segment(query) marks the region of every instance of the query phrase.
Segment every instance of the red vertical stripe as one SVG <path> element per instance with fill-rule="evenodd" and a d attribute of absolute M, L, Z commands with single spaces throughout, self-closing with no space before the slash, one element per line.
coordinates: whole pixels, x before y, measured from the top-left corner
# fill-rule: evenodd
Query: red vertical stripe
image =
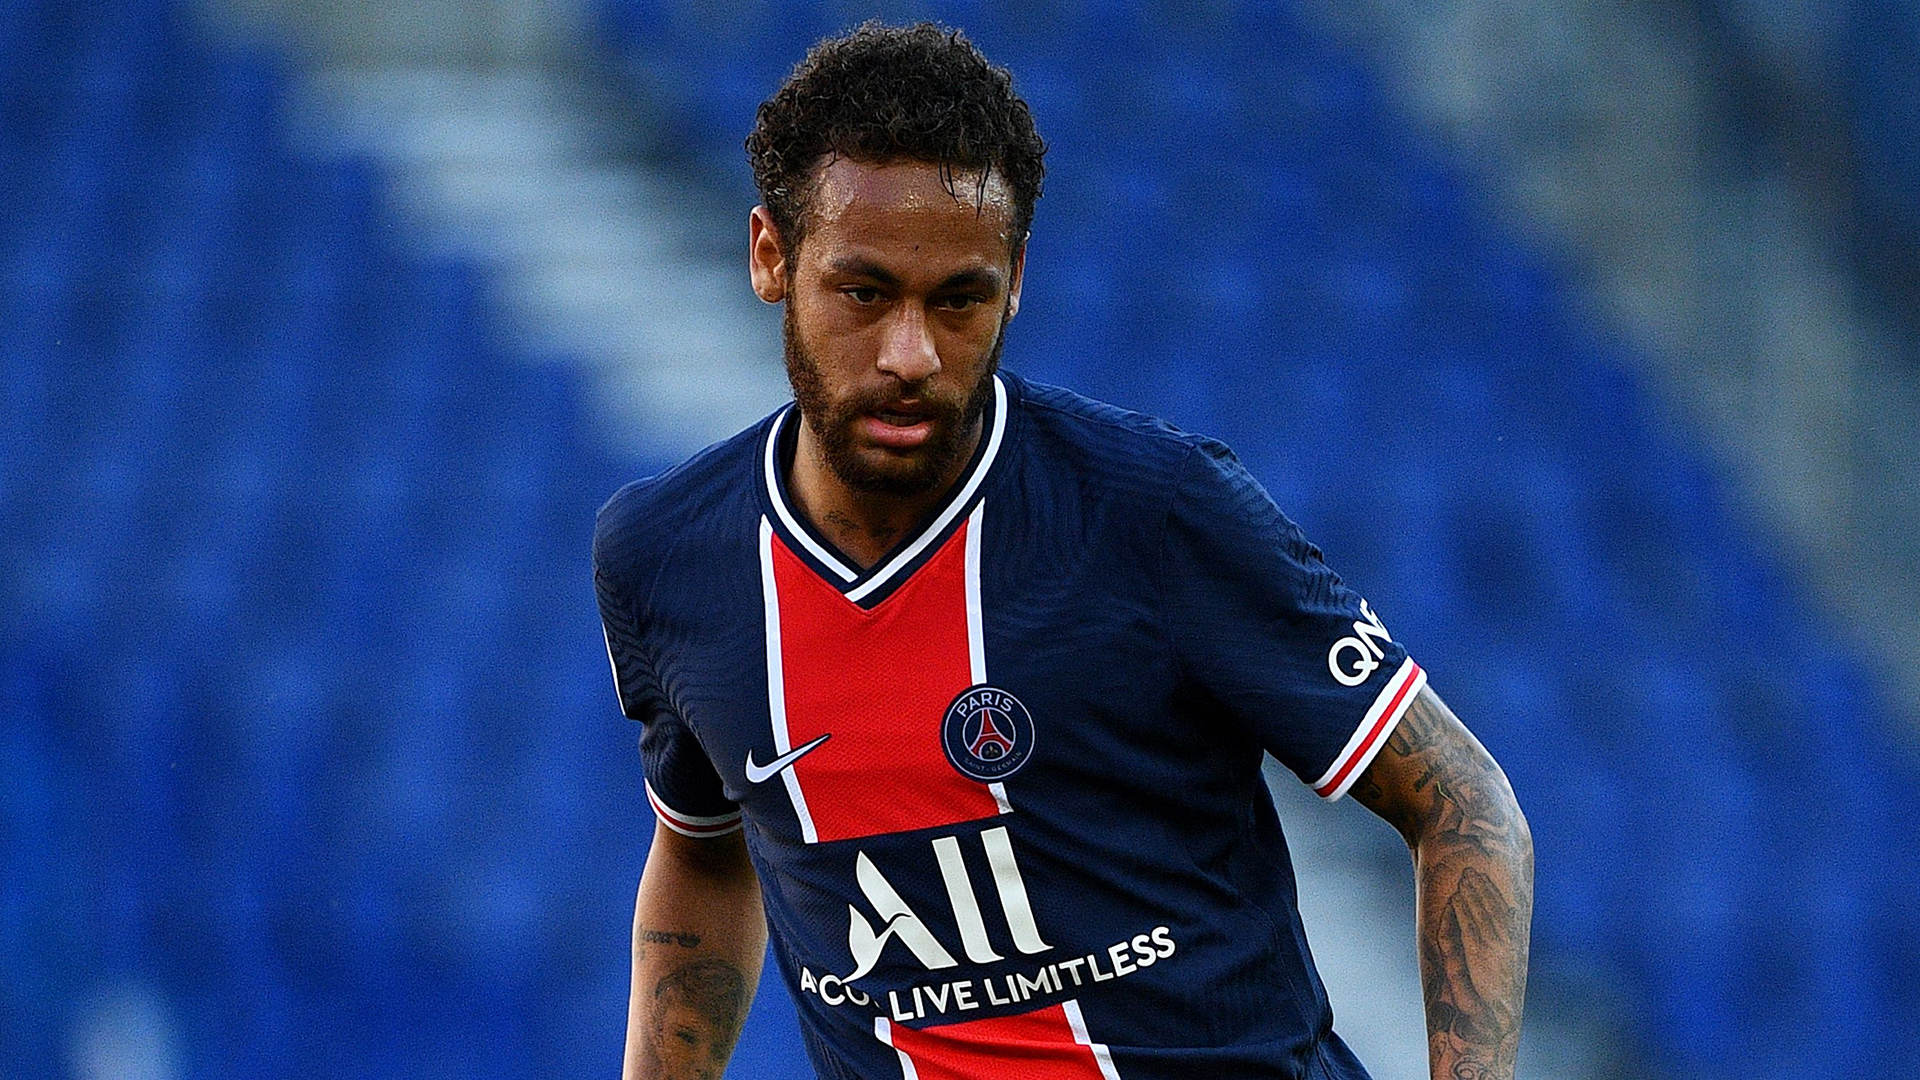
<path fill-rule="evenodd" d="M 894 1049 L 912 1061 L 918 1080 L 1102 1080 L 1103 1075 L 1092 1048 L 1076 1041 L 1062 1004 L 1019 1015 L 990 1018 L 921 1029 L 892 1026 L 889 1034 Z"/>
<path fill-rule="evenodd" d="M 964 522 L 939 551 L 886 599 L 869 611 L 850 601 L 795 556 L 776 535 L 771 556 L 778 593 L 785 708 L 790 744 L 797 747 L 825 733 L 833 737 L 793 766 L 820 842 L 939 826 L 993 816 L 999 808 L 987 786 L 958 774 L 945 758 L 939 731 L 946 706 L 971 683 L 965 581 L 965 539 L 969 525 Z"/>

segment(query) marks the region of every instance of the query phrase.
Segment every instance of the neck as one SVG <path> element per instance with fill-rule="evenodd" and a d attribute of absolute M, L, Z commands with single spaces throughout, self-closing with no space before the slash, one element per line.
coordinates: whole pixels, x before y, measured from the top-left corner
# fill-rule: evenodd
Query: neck
<path fill-rule="evenodd" d="M 864 570 L 870 568 L 889 552 L 946 497 L 967 467 L 982 435 L 983 421 L 976 417 L 964 441 L 964 451 L 947 473 L 922 493 L 898 494 L 857 489 L 848 485 L 829 465 L 807 422 L 800 422 L 793 465 L 788 476 L 788 489 L 800 513 Z"/>

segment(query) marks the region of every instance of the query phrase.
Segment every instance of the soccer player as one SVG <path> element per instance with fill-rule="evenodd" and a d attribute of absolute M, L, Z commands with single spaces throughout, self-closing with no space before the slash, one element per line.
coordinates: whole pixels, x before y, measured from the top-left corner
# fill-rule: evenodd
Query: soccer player
<path fill-rule="evenodd" d="M 747 145 L 764 201 L 749 218 L 750 280 L 763 301 L 784 304 L 785 357 L 796 401 L 743 433 L 614 496 L 598 516 L 594 554 L 599 602 L 622 710 L 638 722 L 648 797 L 658 820 L 636 901 L 626 1076 L 717 1076 L 737 1036 L 770 933 L 780 976 L 795 998 L 811 1065 L 824 1078 L 1147 1080 L 1367 1076 L 1338 1035 L 1303 935 L 1288 854 L 1260 770 L 1267 750 L 1328 800 L 1349 792 L 1400 830 L 1413 851 L 1432 1076 L 1452 1080 L 1511 1078 L 1520 1025 L 1532 893 L 1530 835 L 1502 771 L 1427 685 L 1424 672 L 1220 443 L 998 369 L 1005 332 L 1019 305 L 1044 147 L 1009 78 L 956 32 L 871 25 L 815 47 L 762 110 Z"/>

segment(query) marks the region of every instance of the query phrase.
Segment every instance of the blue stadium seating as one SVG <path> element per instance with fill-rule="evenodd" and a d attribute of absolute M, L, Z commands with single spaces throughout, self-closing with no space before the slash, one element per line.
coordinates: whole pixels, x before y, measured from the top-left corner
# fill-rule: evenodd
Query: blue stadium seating
<path fill-rule="evenodd" d="M 1910 328 L 1920 316 L 1920 293 L 1915 292 L 1915 251 L 1920 249 L 1920 82 L 1920 7 L 1909 0 L 1843 0 L 1812 6 L 1789 0 L 1706 0 L 1698 6 L 1708 22 L 1706 36 L 1717 50 L 1732 45 L 1733 73 L 1777 102 L 1796 101 L 1815 119 L 1797 134 L 1782 134 L 1779 104 L 1723 107 L 1732 137 L 1724 141 L 1737 155 L 1769 161 L 1765 168 L 1798 185 L 1808 179 L 1812 154 L 1823 162 L 1810 171 L 1831 171 L 1815 198 L 1845 212 L 1835 236 L 1852 262 L 1864 295 L 1888 313 L 1902 316 Z M 1889 346 L 1910 363 L 1920 362 L 1908 340 L 1894 339 Z"/>
<path fill-rule="evenodd" d="M 587 1074 L 617 1069 L 626 966 L 617 948 L 647 832 L 630 738 L 608 702 L 585 551 L 594 509 L 638 464 L 612 462 L 589 432 L 572 369 L 514 354 L 493 325 L 480 269 L 464 262 L 423 262 L 400 240 L 373 162 L 302 157 L 284 139 L 285 59 L 273 50 L 210 46 L 189 29 L 181 5 L 134 0 L 98 5 L 15 2 L 0 17 L 0 275 L 0 713 L 0 1075 L 60 1075 L 93 1002 L 131 980 L 159 998 L 177 1030 L 179 1076 L 434 1076 Z"/>
<path fill-rule="evenodd" d="M 1903 223 L 1911 236 L 1920 237 L 1920 139 L 1915 133 L 1920 130 L 1920 9 L 1902 0 L 1852 0 L 1844 6 L 1847 31 L 1832 65 L 1847 96 L 1869 198 Z"/>

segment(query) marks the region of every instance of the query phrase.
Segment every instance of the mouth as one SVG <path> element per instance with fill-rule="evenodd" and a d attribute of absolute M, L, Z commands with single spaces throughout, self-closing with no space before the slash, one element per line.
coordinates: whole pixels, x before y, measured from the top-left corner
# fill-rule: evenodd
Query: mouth
<path fill-rule="evenodd" d="M 896 403 L 860 415 L 861 427 L 870 441 L 884 447 L 903 450 L 915 448 L 923 444 L 931 437 L 934 418 L 931 411 L 921 407 Z"/>

